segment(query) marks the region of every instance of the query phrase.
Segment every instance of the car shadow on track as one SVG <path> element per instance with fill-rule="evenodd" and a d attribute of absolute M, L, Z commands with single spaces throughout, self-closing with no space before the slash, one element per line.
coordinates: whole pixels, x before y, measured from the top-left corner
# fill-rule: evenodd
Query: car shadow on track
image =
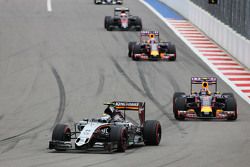
<path fill-rule="evenodd" d="M 149 147 L 150 146 L 146 146 L 143 144 L 139 144 L 137 145 L 131 146 L 127 148 L 126 152 L 120 152 L 116 150 L 114 150 L 110 152 L 103 150 L 99 149 L 101 150 L 90 150 L 92 149 L 86 150 L 78 150 L 71 148 L 73 149 L 70 149 L 63 151 L 49 150 L 47 147 L 48 153 L 50 153 L 57 154 L 55 153 L 62 154 L 60 153 L 69 154 L 107 154 L 118 153 L 122 153 L 129 154 L 134 152 L 141 148 L 145 147 Z"/>

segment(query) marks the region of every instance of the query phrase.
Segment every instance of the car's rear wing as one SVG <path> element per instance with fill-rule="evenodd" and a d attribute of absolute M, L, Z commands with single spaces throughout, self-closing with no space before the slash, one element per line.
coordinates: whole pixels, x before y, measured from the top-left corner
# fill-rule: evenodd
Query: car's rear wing
<path fill-rule="evenodd" d="M 147 36 L 151 34 L 154 34 L 155 36 L 159 36 L 159 32 L 157 31 L 141 31 L 140 34 L 142 36 Z"/>
<path fill-rule="evenodd" d="M 208 88 L 209 85 L 215 85 L 215 92 L 217 92 L 217 78 L 215 77 L 191 77 L 191 92 L 193 91 L 193 87 L 192 85 L 195 84 L 201 84 L 202 86 L 202 88 Z"/>
<path fill-rule="evenodd" d="M 148 37 L 149 39 L 153 39 L 159 41 L 160 41 L 159 32 L 157 31 L 141 31 L 140 34 L 140 40 L 141 42 L 145 42 L 145 39 L 143 38 Z"/>
<path fill-rule="evenodd" d="M 118 101 L 114 101 L 110 103 L 105 103 L 105 105 L 111 105 L 118 110 L 122 110 L 126 111 L 128 110 L 133 111 L 137 111 L 138 113 L 139 118 L 140 120 L 140 124 L 143 125 L 145 121 L 145 102 L 132 102 Z"/>
<path fill-rule="evenodd" d="M 116 7 L 118 8 L 114 8 L 114 16 L 119 16 L 121 12 L 124 12 L 128 14 L 129 15 L 130 10 L 128 8 L 122 7 Z"/>
<path fill-rule="evenodd" d="M 114 11 L 127 11 L 128 13 L 129 9 L 130 8 L 124 7 L 118 7 L 114 8 Z"/>

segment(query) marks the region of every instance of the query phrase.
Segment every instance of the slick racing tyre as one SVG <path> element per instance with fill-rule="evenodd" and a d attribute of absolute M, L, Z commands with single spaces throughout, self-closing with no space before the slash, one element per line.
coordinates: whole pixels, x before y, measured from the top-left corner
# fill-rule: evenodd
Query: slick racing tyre
<path fill-rule="evenodd" d="M 176 120 L 178 120 L 178 111 L 176 107 L 176 98 L 183 96 L 181 95 L 185 95 L 185 93 L 184 92 L 175 92 L 173 96 L 173 113 Z"/>
<path fill-rule="evenodd" d="M 131 55 L 133 60 L 135 61 L 139 61 L 139 58 L 135 57 L 135 54 L 140 54 L 141 52 L 141 46 L 139 45 L 132 45 L 134 46 L 132 50 L 132 55 Z"/>
<path fill-rule="evenodd" d="M 109 26 L 111 22 L 111 17 L 109 16 L 105 16 L 104 22 L 104 26 L 106 30 Z"/>
<path fill-rule="evenodd" d="M 234 116 L 228 117 L 228 120 L 232 120 L 233 121 L 237 119 L 237 103 L 234 97 L 235 96 L 229 96 L 226 100 L 225 112 L 226 111 L 234 111 L 234 113 L 235 111 Z"/>
<path fill-rule="evenodd" d="M 128 136 L 126 128 L 125 128 L 121 126 L 113 126 L 111 127 L 110 136 L 110 141 L 114 143 L 117 143 L 118 147 L 118 149 L 117 147 L 118 152 L 125 152 L 127 148 Z"/>
<path fill-rule="evenodd" d="M 234 97 L 234 94 L 232 93 L 223 93 L 222 96 L 227 96 Z"/>
<path fill-rule="evenodd" d="M 175 54 L 175 56 L 173 57 L 171 57 L 170 61 L 175 61 L 176 59 L 176 49 L 175 45 L 170 43 L 169 46 L 168 50 L 169 49 L 168 53 L 171 54 Z"/>
<path fill-rule="evenodd" d="M 52 141 L 63 141 L 63 142 L 67 141 L 71 141 L 71 131 L 68 125 L 62 124 L 57 124 L 54 129 L 52 135 Z M 65 150 L 59 149 L 55 149 L 58 151 L 63 151 Z"/>
<path fill-rule="evenodd" d="M 137 17 L 137 18 L 135 23 L 138 28 L 136 28 L 136 31 L 142 31 L 142 23 L 141 18 Z"/>
<path fill-rule="evenodd" d="M 175 106 L 173 108 L 176 110 L 174 111 L 176 114 L 176 118 L 175 116 L 176 120 L 185 120 L 185 117 L 181 115 L 178 114 L 178 110 L 185 111 L 186 111 L 186 99 L 187 98 L 183 97 L 180 96 L 176 98 L 175 101 Z"/>
<path fill-rule="evenodd" d="M 159 121 L 155 120 L 148 120 L 146 121 L 145 121 L 143 129 L 143 137 L 145 145 L 159 145 L 159 144 L 161 140 L 162 131 L 161 130 L 161 125 Z"/>
<path fill-rule="evenodd" d="M 117 4 L 122 5 L 123 3 L 123 1 L 117 1 Z"/>
<path fill-rule="evenodd" d="M 128 47 L 129 52 L 128 53 L 128 57 L 131 57 L 133 48 L 136 43 L 137 42 L 129 42 Z"/>

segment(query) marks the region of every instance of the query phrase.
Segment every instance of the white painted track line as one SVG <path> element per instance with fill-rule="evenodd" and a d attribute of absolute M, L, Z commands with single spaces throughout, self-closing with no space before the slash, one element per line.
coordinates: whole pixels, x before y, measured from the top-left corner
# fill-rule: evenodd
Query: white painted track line
<path fill-rule="evenodd" d="M 51 0 L 47 0 L 47 10 L 48 12 L 52 12 L 52 5 Z"/>

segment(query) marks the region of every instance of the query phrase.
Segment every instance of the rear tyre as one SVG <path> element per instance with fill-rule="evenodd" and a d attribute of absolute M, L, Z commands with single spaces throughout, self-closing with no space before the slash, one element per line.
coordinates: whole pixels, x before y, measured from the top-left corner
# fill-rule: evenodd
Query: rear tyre
<path fill-rule="evenodd" d="M 132 50 L 132 55 L 131 56 L 134 61 L 139 61 L 139 58 L 135 57 L 135 54 L 140 54 L 141 52 L 141 46 L 139 45 L 132 45 L 134 46 Z"/>
<path fill-rule="evenodd" d="M 105 30 L 106 28 L 107 30 L 109 26 L 111 22 L 111 20 L 112 18 L 109 16 L 105 16 L 104 23 Z"/>
<path fill-rule="evenodd" d="M 142 31 L 142 23 L 141 18 L 137 17 L 136 23 L 137 29 L 136 27 L 136 31 Z"/>
<path fill-rule="evenodd" d="M 116 4 L 122 5 L 124 3 L 121 1 Z"/>
<path fill-rule="evenodd" d="M 143 131 L 143 137 L 145 145 L 159 145 L 159 144 L 161 140 L 161 136 L 162 132 L 161 129 L 161 125 L 159 121 L 155 120 L 147 120 L 146 122 L 145 120 Z"/>
<path fill-rule="evenodd" d="M 95 5 L 96 4 L 100 4 L 101 3 L 97 3 L 97 0 L 94 0 Z"/>
<path fill-rule="evenodd" d="M 125 128 L 121 126 L 113 126 L 112 128 L 111 126 L 110 137 L 110 141 L 116 143 L 117 143 L 118 149 L 117 147 L 118 152 L 125 152 L 127 148 L 127 144 L 128 136 L 126 128 Z"/>
<path fill-rule="evenodd" d="M 179 120 L 178 119 L 178 110 L 176 108 L 176 98 L 181 96 L 186 94 L 183 92 L 175 92 L 173 96 L 173 112 L 175 119 Z"/>
<path fill-rule="evenodd" d="M 226 101 L 225 111 L 234 111 L 235 112 L 234 116 L 228 117 L 228 120 L 232 120 L 233 121 L 237 119 L 237 103 L 234 97 L 235 96 L 231 96 L 227 98 Z"/>
<path fill-rule="evenodd" d="M 175 61 L 176 59 L 176 49 L 175 45 L 170 43 L 169 46 L 168 50 L 169 49 L 168 53 L 171 54 L 175 54 L 175 56 L 170 58 L 169 60 L 171 61 Z"/>
<path fill-rule="evenodd" d="M 178 114 L 178 110 L 185 111 L 186 111 L 186 99 L 187 98 L 183 97 L 180 96 L 176 98 L 175 101 L 175 107 L 174 105 L 176 115 L 175 116 L 176 120 L 185 120 L 185 117 L 181 115 Z"/>
<path fill-rule="evenodd" d="M 63 142 L 67 141 L 71 141 L 71 131 L 68 125 L 62 124 L 57 124 L 54 129 L 52 135 L 52 141 L 63 141 Z M 65 151 L 65 149 L 55 149 L 58 151 Z"/>

